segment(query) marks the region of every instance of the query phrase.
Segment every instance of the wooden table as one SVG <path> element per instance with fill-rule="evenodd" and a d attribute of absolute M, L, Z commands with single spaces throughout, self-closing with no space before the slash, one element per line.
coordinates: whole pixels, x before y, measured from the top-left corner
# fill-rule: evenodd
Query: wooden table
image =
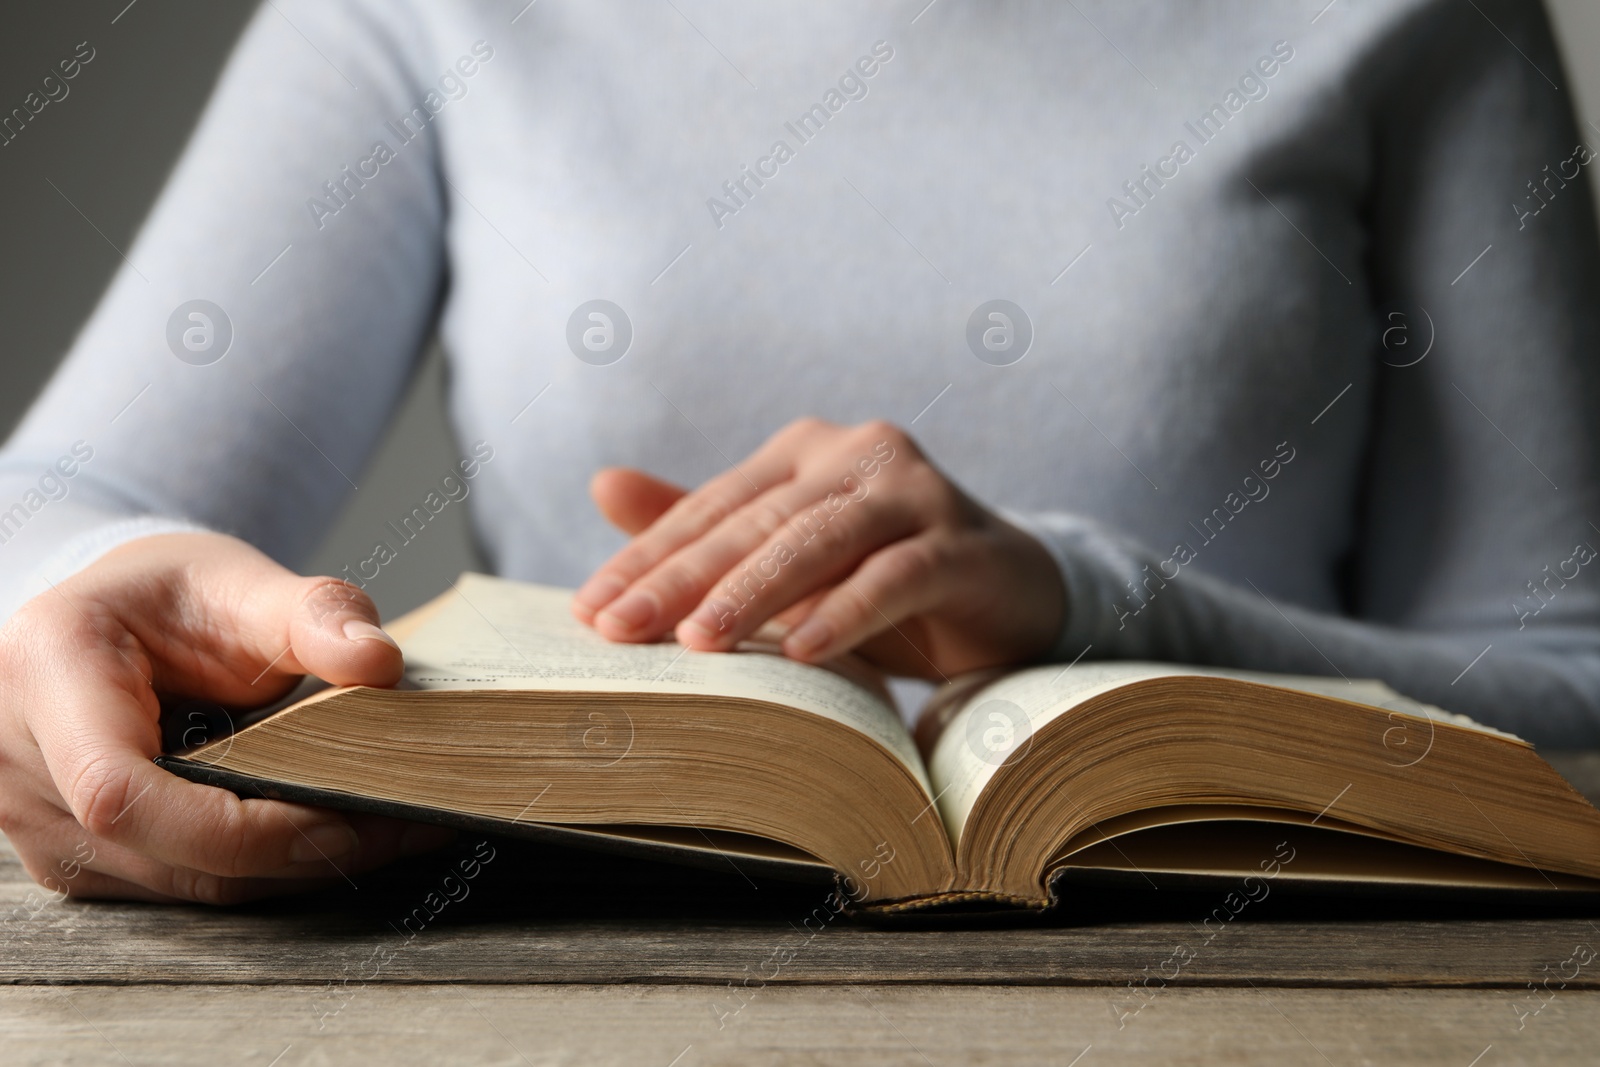
<path fill-rule="evenodd" d="M 435 890 L 456 854 L 446 851 L 359 878 L 359 884 L 292 901 L 230 910 L 91 903 L 24 904 L 33 888 L 9 848 L 0 853 L 0 968 L 0 1063 L 317 1065 L 322 1064 L 769 1064 L 857 1062 L 910 1065 L 1187 1063 L 1444 1064 L 1460 1067 L 1600 1062 L 1600 956 L 1562 985 L 1577 944 L 1600 951 L 1600 910 L 1538 914 L 1270 897 L 1206 944 L 1196 923 L 1216 902 L 1176 896 L 1088 900 L 1046 925 L 976 929 L 881 929 L 844 920 L 803 925 L 821 901 L 819 892 L 722 873 L 648 867 L 500 842 L 463 899 L 444 906 L 411 938 L 403 921 Z M 1557 765 L 1592 796 L 1600 794 L 1600 754 L 1559 760 Z M 1171 982 L 1129 987 L 1164 972 L 1178 945 L 1195 953 Z"/>

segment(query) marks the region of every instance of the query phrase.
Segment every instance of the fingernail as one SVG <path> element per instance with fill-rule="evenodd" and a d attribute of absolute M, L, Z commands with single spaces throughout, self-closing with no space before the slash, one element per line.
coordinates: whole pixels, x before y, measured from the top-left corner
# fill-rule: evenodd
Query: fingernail
<path fill-rule="evenodd" d="M 382 629 L 366 621 L 357 619 L 350 619 L 343 624 L 342 631 L 345 637 L 350 640 L 372 640 L 382 642 L 399 651 L 398 643 Z"/>
<path fill-rule="evenodd" d="M 412 824 L 405 827 L 398 842 L 399 851 L 403 855 L 413 855 L 434 850 L 457 838 L 458 832 L 452 828 L 426 824 Z"/>
<path fill-rule="evenodd" d="M 679 623 L 674 635 L 678 642 L 686 646 L 703 650 L 716 647 L 720 642 L 719 635 L 711 632 L 698 623 L 691 620 L 685 619 Z"/>
<path fill-rule="evenodd" d="M 827 622 L 813 618 L 807 620 L 789 634 L 782 644 L 785 652 L 793 656 L 808 656 L 829 643 L 834 635 L 833 628 Z"/>
<path fill-rule="evenodd" d="M 635 592 L 627 595 L 604 611 L 603 616 L 612 620 L 614 624 L 625 630 L 632 631 L 644 628 L 656 618 L 659 612 L 659 603 L 653 595 L 647 592 Z"/>
<path fill-rule="evenodd" d="M 728 630 L 726 626 L 719 625 L 718 612 L 709 604 L 703 604 L 684 620 L 683 624 L 698 632 L 705 640 L 713 640 Z"/>
<path fill-rule="evenodd" d="M 293 862 L 302 863 L 324 860 L 336 860 L 354 853 L 359 846 L 359 838 L 353 828 L 343 823 L 322 823 L 301 831 L 291 845 L 290 857 Z"/>
<path fill-rule="evenodd" d="M 573 596 L 576 602 L 592 611 L 598 611 L 613 600 L 627 587 L 627 583 L 615 575 L 602 574 L 591 577 Z"/>

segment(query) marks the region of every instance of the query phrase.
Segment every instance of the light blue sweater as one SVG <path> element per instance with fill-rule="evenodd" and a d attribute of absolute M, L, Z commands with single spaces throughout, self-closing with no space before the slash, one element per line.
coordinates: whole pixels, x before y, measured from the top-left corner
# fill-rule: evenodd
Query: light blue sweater
<path fill-rule="evenodd" d="M 1600 435 L 1595 428 L 1598 252 L 1580 142 L 1545 16 L 1534 3 L 1417 0 L 1011 3 L 571 3 L 276 0 L 248 29 L 180 166 L 62 369 L 0 457 L 0 612 L 132 536 L 193 525 L 236 533 L 290 564 L 305 558 L 349 495 L 435 326 L 451 352 L 451 410 L 466 470 L 416 472 L 417 501 L 464 498 L 491 561 L 505 575 L 575 585 L 620 543 L 586 500 L 586 479 L 604 464 L 633 464 L 688 485 L 701 482 L 798 415 L 898 421 L 960 485 L 1037 534 L 1057 557 L 1072 603 L 1056 656 L 1136 657 L 1384 679 L 1406 693 L 1549 743 L 1600 744 Z M 375 582 L 412 547 L 398 517 L 349 576 Z"/>

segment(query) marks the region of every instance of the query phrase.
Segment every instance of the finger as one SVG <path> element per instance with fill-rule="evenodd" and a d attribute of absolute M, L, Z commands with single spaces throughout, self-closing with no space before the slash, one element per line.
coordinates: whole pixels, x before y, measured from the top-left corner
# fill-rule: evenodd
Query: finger
<path fill-rule="evenodd" d="M 801 420 L 786 427 L 763 444 L 744 463 L 718 475 L 677 501 L 655 522 L 602 565 L 575 594 L 575 604 L 594 614 L 617 601 L 614 613 L 632 625 L 646 625 L 656 608 L 647 597 L 619 599 L 632 583 L 680 547 L 703 535 L 742 505 L 792 477 L 796 458 L 809 440 L 837 429 L 819 420 Z"/>
<path fill-rule="evenodd" d="M 7 837 L 29 876 L 44 893 L 57 900 L 70 896 L 75 897 L 134 899 L 155 902 L 171 902 L 179 899 L 151 885 L 119 877 L 105 870 L 95 870 L 95 863 L 106 864 L 108 851 L 116 847 L 85 834 L 69 814 L 40 799 L 20 818 L 23 825 L 12 829 Z"/>
<path fill-rule="evenodd" d="M 459 837 L 458 831 L 444 826 L 420 823 L 361 813 L 342 813 L 344 817 L 357 832 L 360 844 L 355 853 L 334 863 L 320 858 L 314 861 L 294 864 L 262 876 L 270 879 L 348 878 L 388 864 L 398 859 L 437 850 Z"/>
<path fill-rule="evenodd" d="M 841 579 L 879 548 L 918 532 L 923 521 L 907 499 L 889 494 L 851 498 L 833 492 L 800 510 L 801 515 L 767 538 L 718 577 L 700 587 L 701 598 L 677 625 L 676 638 L 688 647 L 703 650 L 726 650 L 756 631 L 767 620 L 804 597 Z M 665 598 L 675 581 L 719 560 L 717 539 L 709 537 L 679 555 L 639 584 L 655 582 Z"/>
<path fill-rule="evenodd" d="M 869 556 L 856 571 L 821 599 L 813 611 L 788 634 L 781 645 L 786 656 L 806 662 L 820 662 L 848 651 L 912 617 L 930 611 L 951 596 L 961 568 L 942 539 L 929 533 L 894 543 Z"/>
<path fill-rule="evenodd" d="M 639 578 L 678 547 L 700 536 L 758 493 L 754 482 L 747 481 L 740 471 L 732 471 L 719 475 L 673 504 L 659 519 L 605 562 L 575 593 L 574 604 L 581 617 L 593 618 L 606 609 L 619 620 L 628 620 L 627 628 L 649 626 L 657 608 L 639 597 L 622 595 Z"/>
<path fill-rule="evenodd" d="M 30 863 L 30 872 L 42 889 L 58 899 L 64 896 L 79 899 L 119 899 L 163 903 L 192 902 L 218 905 L 238 903 L 267 896 L 293 892 L 330 881 L 330 876 L 292 879 L 229 878 L 189 869 L 171 867 L 99 839 L 81 838 L 71 855 L 36 872 Z M 56 841 L 72 841 L 72 830 L 63 830 Z M 82 835 L 69 816 L 64 821 Z"/>
<path fill-rule="evenodd" d="M 688 492 L 684 489 L 631 468 L 606 468 L 596 474 L 590 484 L 590 493 L 603 516 L 629 536 L 638 534 L 647 528 Z"/>
<path fill-rule="evenodd" d="M 56 686 L 26 712 L 52 783 L 78 823 L 90 834 L 167 864 L 229 877 L 266 874 L 298 862 L 337 861 L 354 853 L 360 841 L 347 821 L 318 809 L 266 800 L 243 800 L 227 791 L 186 781 L 159 768 L 150 761 L 160 750 L 157 701 L 151 689 L 104 661 L 116 653 L 94 648 L 80 656 L 81 669 L 60 677 Z"/>
<path fill-rule="evenodd" d="M 356 586 L 332 577 L 300 577 L 246 544 L 210 535 L 167 535 L 159 539 L 177 559 L 186 551 L 194 552 L 199 564 L 181 569 L 167 587 L 134 604 L 107 609 L 147 655 L 155 672 L 149 681 L 166 695 L 203 697 L 224 703 L 259 704 L 279 695 L 302 674 L 313 673 L 335 684 L 391 685 L 400 678 L 404 663 L 396 643 L 377 626 L 379 616 L 371 600 Z M 70 627 L 86 639 L 103 636 L 103 627 L 89 628 L 74 599 L 92 607 L 92 598 L 79 596 L 63 582 L 61 603 L 50 601 L 55 623 Z M 114 578 L 116 568 L 126 568 L 123 578 L 137 585 L 150 585 L 143 554 L 113 552 L 101 561 Z"/>
<path fill-rule="evenodd" d="M 251 878 L 223 878 L 213 875 L 170 868 L 166 874 L 151 876 L 152 880 L 173 885 L 175 891 L 168 893 L 153 889 L 142 883 L 86 869 L 64 887 L 68 895 L 76 899 L 105 899 L 133 900 L 156 903 L 195 903 L 215 905 L 230 905 L 297 893 L 338 884 L 337 877 L 315 877 L 295 879 Z"/>
<path fill-rule="evenodd" d="M 368 815 L 351 818 L 362 830 L 362 846 L 356 855 L 337 866 L 323 861 L 296 864 L 258 877 L 232 878 L 187 868 L 170 866 L 100 837 L 86 834 L 69 814 L 50 808 L 28 820 L 35 829 L 14 841 L 31 877 L 49 892 L 74 896 L 228 904 L 330 884 L 353 883 L 353 878 L 403 856 L 430 851 L 455 838 L 455 830 Z M 32 857 L 46 856 L 42 863 Z"/>
<path fill-rule="evenodd" d="M 336 685 L 392 686 L 403 675 L 403 657 L 396 641 L 380 628 L 377 608 L 366 594 L 350 583 L 331 577 L 302 577 L 276 567 L 241 597 L 234 610 L 213 611 L 226 624 L 232 626 L 242 647 L 244 669 L 234 676 L 249 687 L 245 692 L 209 690 L 205 695 L 225 702 L 259 700 L 262 682 L 274 677 L 312 674 Z"/>
<path fill-rule="evenodd" d="M 91 870 L 85 870 L 72 880 L 64 883 L 54 877 L 41 885 L 50 892 L 64 892 L 74 899 L 131 900 L 152 903 L 183 903 L 183 898 L 159 892 L 141 884 Z"/>
<path fill-rule="evenodd" d="M 685 489 L 629 468 L 606 468 L 596 474 L 590 484 L 590 492 L 602 514 L 607 520 L 631 536 L 636 535 L 646 529 L 688 493 Z M 592 625 L 596 611 L 591 605 L 575 596 L 571 604 L 572 613 L 581 622 Z"/>
<path fill-rule="evenodd" d="M 815 591 L 776 613 L 769 621 L 769 632 L 776 635 L 775 639 L 779 640 L 807 617 L 827 594 L 828 590 L 824 589 Z"/>
<path fill-rule="evenodd" d="M 201 901 L 224 902 L 219 879 L 215 876 L 175 870 L 84 831 L 69 814 L 42 799 L 26 814 L 25 827 L 12 832 L 11 841 L 30 877 L 51 897 L 131 899 L 154 902 Z"/>
<path fill-rule="evenodd" d="M 738 564 L 780 530 L 785 530 L 795 514 L 827 494 L 825 489 L 791 481 L 742 505 L 711 529 L 676 551 L 633 582 L 626 597 L 596 615 L 593 624 L 602 635 L 615 641 L 652 641 L 667 632 L 698 605 L 719 580 L 730 574 Z M 647 615 L 632 613 L 626 601 L 646 600 L 653 608 Z M 787 540 L 798 544 L 798 532 Z"/>

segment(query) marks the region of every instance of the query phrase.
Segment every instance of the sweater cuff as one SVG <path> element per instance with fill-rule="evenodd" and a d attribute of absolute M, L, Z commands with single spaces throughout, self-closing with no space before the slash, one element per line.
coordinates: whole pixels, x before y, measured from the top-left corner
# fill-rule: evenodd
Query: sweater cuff
<path fill-rule="evenodd" d="M 1108 646 L 1099 649 L 1096 658 L 1106 658 L 1115 654 L 1106 641 L 1108 615 L 1123 593 L 1117 579 L 1117 561 L 1128 559 L 1127 549 L 1103 527 L 1083 517 L 1061 513 L 1024 513 L 1001 509 L 1002 517 L 1041 543 L 1055 561 L 1067 599 L 1062 629 L 1047 658 L 1052 661 L 1076 660 L 1098 644 Z"/>

